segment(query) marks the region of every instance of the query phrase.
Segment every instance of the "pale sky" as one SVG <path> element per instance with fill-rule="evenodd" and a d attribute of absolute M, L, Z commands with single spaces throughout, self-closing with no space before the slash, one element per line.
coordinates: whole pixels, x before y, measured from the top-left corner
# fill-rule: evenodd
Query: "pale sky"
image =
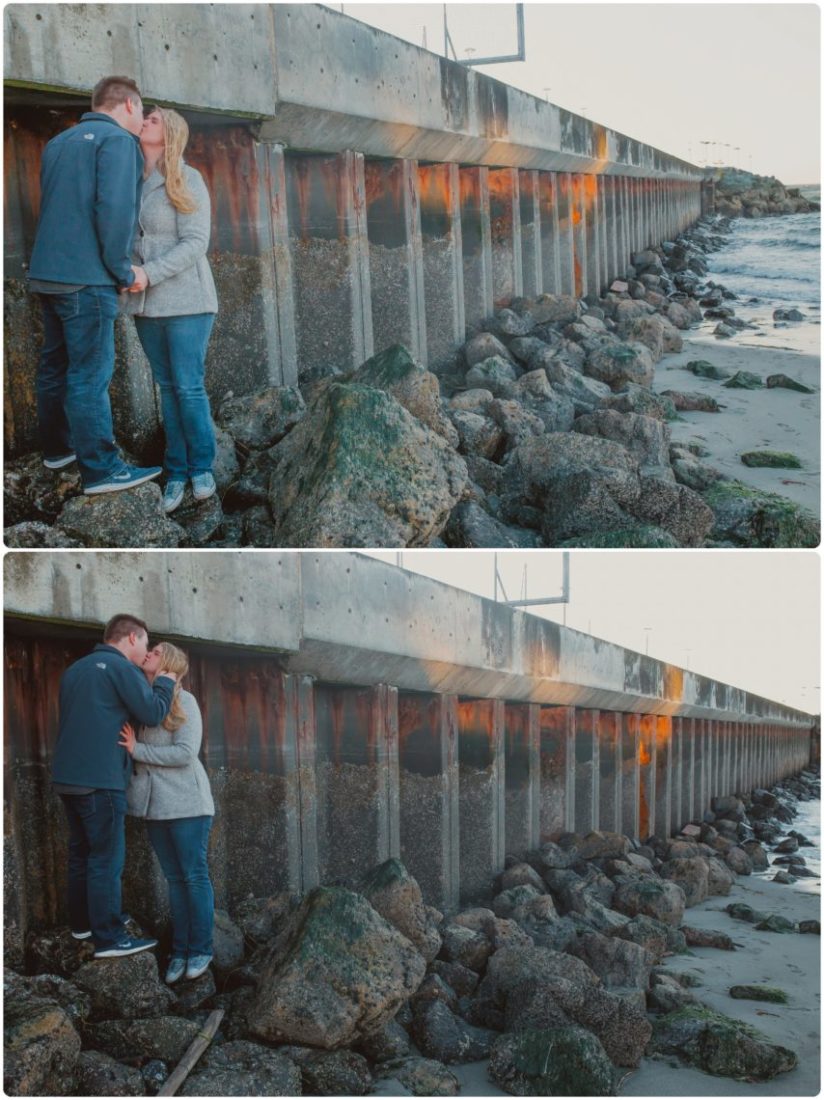
<path fill-rule="evenodd" d="M 820 640 L 819 636 L 820 572 L 818 555 L 812 551 L 701 551 L 572 551 L 570 557 L 570 604 L 529 608 L 529 612 L 635 650 L 658 658 L 811 713 L 820 712 Z M 406 551 L 401 552 L 403 567 L 492 599 L 494 588 L 494 554 L 490 551 Z M 522 598 L 523 570 L 527 565 L 527 599 L 562 594 L 562 551 L 540 551 L 503 551 L 498 554 L 499 571 L 509 600 Z M 371 556 L 396 564 L 396 551 L 367 551 Z"/>
<path fill-rule="evenodd" d="M 529 3 L 525 5 L 526 61 L 478 67 L 482 72 L 693 163 L 722 161 L 794 184 L 820 181 L 820 14 L 817 5 L 781 3 L 635 4 L 581 2 L 573 4 Z M 477 57 L 516 53 L 515 4 L 448 3 L 448 25 L 458 59 L 465 59 L 471 47 Z M 344 13 L 421 46 L 425 27 L 427 49 L 443 54 L 443 4 L 343 4 Z"/>

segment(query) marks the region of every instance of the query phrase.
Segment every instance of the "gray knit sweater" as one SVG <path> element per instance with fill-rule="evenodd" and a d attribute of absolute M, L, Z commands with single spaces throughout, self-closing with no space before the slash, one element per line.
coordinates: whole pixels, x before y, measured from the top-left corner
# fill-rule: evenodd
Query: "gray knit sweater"
<path fill-rule="evenodd" d="M 202 720 L 197 702 L 189 692 L 181 689 L 179 697 L 187 719 L 177 731 L 171 732 L 162 726 L 141 729 L 133 754 L 134 772 L 127 794 L 128 813 L 134 816 L 156 820 L 212 815 L 215 811 L 207 774 L 198 757 L 202 736 Z"/>

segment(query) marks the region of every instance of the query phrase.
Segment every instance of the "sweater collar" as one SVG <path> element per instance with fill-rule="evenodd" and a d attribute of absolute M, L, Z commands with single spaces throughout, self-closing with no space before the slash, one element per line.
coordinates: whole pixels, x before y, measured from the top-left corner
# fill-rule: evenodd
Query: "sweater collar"
<path fill-rule="evenodd" d="M 143 187 L 143 193 L 144 197 L 155 190 L 165 185 L 165 178 L 156 167 L 144 182 Z"/>

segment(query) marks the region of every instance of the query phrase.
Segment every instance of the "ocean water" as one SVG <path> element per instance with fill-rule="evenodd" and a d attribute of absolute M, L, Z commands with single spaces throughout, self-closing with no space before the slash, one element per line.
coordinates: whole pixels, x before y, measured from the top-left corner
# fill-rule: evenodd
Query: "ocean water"
<path fill-rule="evenodd" d="M 739 319 L 754 322 L 758 330 L 742 330 L 735 338 L 735 343 L 767 345 L 812 353 L 819 351 L 821 297 L 820 212 L 756 219 L 735 219 L 729 239 L 722 249 L 708 255 L 709 278 L 737 295 L 737 300 L 729 302 Z M 798 308 L 806 319 L 777 327 L 772 317 L 774 309 Z M 701 328 L 714 329 L 716 322 L 712 321 Z"/>
<path fill-rule="evenodd" d="M 798 889 L 806 893 L 821 894 L 821 801 L 799 802 L 797 807 L 799 812 L 791 825 L 787 826 L 787 830 L 793 829 L 801 833 L 813 843 L 812 847 L 800 847 L 797 853 L 805 858 L 807 867 L 816 873 L 819 878 L 799 878 L 793 889 Z M 771 867 L 767 875 L 771 878 L 775 868 Z"/>

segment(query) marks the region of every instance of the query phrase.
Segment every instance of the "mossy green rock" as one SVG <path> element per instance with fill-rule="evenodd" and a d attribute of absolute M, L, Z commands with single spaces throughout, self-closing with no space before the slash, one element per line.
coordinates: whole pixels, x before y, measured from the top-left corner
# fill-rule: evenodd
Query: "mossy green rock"
<path fill-rule="evenodd" d="M 788 452 L 762 451 L 754 451 L 741 454 L 741 460 L 744 465 L 752 468 L 765 467 L 795 469 L 800 469 L 802 465 L 800 460 L 794 455 Z"/>
<path fill-rule="evenodd" d="M 377 354 L 362 364 L 347 380 L 370 386 L 390 394 L 415 417 L 449 442 L 452 447 L 458 448 L 458 432 L 444 412 L 441 404 L 440 387 L 437 376 L 419 365 L 403 345 L 395 345 Z"/>
<path fill-rule="evenodd" d="M 704 360 L 687 362 L 686 368 L 698 377 L 707 378 L 715 380 L 725 380 L 731 377 L 729 372 L 723 370 Z"/>
<path fill-rule="evenodd" d="M 749 390 L 753 390 L 764 386 L 763 380 L 757 375 L 751 372 L 743 371 L 739 371 L 722 384 L 726 388 L 737 388 Z"/>
<path fill-rule="evenodd" d="M 359 894 L 338 887 L 322 887 L 314 890 L 291 916 L 260 967 L 257 990 L 245 1012 L 249 1033 L 268 1042 L 286 1042 L 329 1049 L 352 1045 L 384 1026 L 419 986 L 427 967 L 421 954 Z"/>
<path fill-rule="evenodd" d="M 715 524 L 710 536 L 713 541 L 728 542 L 736 546 L 753 547 L 811 548 L 818 546 L 820 535 L 819 523 L 812 513 L 784 497 L 752 488 L 740 482 L 723 480 L 717 482 L 701 495 L 715 514 Z"/>
<path fill-rule="evenodd" d="M 565 1027 L 549 1030 L 532 1029 L 502 1036 L 494 1045 L 489 1065 L 489 1077 L 513 1096 L 607 1096 L 616 1094 L 615 1072 L 599 1040 L 589 1032 L 580 1027 Z"/>
<path fill-rule="evenodd" d="M 651 525 L 641 525 L 637 526 L 621 528 L 613 531 L 595 532 L 564 541 L 558 545 L 567 548 L 581 547 L 598 548 L 679 548 L 681 545 L 673 535 L 659 527 Z"/>
<path fill-rule="evenodd" d="M 764 985 L 752 984 L 754 985 L 737 985 L 730 988 L 729 993 L 733 999 L 746 999 L 784 1004 L 788 1002 L 788 995 L 781 989 Z"/>
<path fill-rule="evenodd" d="M 726 912 L 734 919 L 744 921 L 748 923 L 756 924 L 766 919 L 768 915 L 764 912 L 755 909 L 743 903 L 731 903 L 726 906 Z"/>
<path fill-rule="evenodd" d="M 685 1007 L 655 1021 L 649 1051 L 667 1054 L 675 1054 L 684 1061 L 711 1074 L 743 1080 L 769 1080 L 779 1073 L 791 1070 L 797 1065 L 797 1056 L 793 1051 L 772 1043 L 763 1035 L 748 1025 L 702 1006 L 697 1005 Z"/>
<path fill-rule="evenodd" d="M 756 930 L 773 932 L 782 934 L 795 932 L 797 928 L 796 924 L 779 915 L 774 914 L 765 918 L 755 925 Z"/>
<path fill-rule="evenodd" d="M 769 388 L 785 388 L 810 395 L 816 391 L 795 380 L 784 374 L 777 374 L 766 377 L 766 386 Z"/>

